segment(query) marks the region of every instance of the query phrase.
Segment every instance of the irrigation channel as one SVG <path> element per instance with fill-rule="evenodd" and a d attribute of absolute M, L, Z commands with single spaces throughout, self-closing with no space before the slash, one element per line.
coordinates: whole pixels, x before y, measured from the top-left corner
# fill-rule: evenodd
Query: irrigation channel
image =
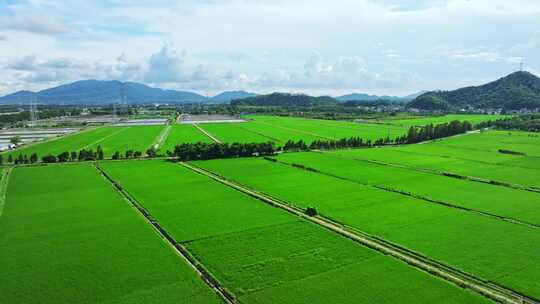
<path fill-rule="evenodd" d="M 183 245 L 175 240 L 169 232 L 165 230 L 153 216 L 134 198 L 116 181 L 96 163 L 95 167 L 106 180 L 112 184 L 113 188 L 139 212 L 139 213 L 155 230 L 184 260 L 199 276 L 203 281 L 227 303 L 232 304 L 237 303 L 235 296 L 225 288 L 221 284 L 210 272 L 206 270 L 202 264 L 194 257 L 189 252 Z"/>
<path fill-rule="evenodd" d="M 414 267 L 448 281 L 460 287 L 469 289 L 497 302 L 518 304 L 522 303 L 535 304 L 540 304 L 539 302 L 499 285 L 494 284 L 447 266 L 392 243 L 347 226 L 341 224 L 320 216 L 307 216 L 302 209 L 294 207 L 287 203 L 271 196 L 251 189 L 206 170 L 191 164 L 180 162 L 181 165 L 197 173 L 201 174 L 270 205 L 284 210 L 299 217 L 303 218 L 333 232 L 334 232 L 375 250 L 398 259 Z"/>

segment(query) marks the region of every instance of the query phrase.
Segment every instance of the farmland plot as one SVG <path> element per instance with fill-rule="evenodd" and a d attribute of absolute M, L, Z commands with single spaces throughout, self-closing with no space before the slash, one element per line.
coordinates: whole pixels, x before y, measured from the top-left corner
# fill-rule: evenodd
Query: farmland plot
<path fill-rule="evenodd" d="M 399 126 L 384 126 L 372 124 L 364 124 L 352 122 L 312 119 L 285 117 L 267 116 L 249 116 L 257 122 L 263 123 L 275 127 L 302 133 L 313 136 L 319 137 L 323 139 L 337 139 L 353 137 L 360 137 L 366 140 L 370 139 L 375 140 L 381 138 L 389 137 L 393 138 L 404 135 L 407 130 Z"/>
<path fill-rule="evenodd" d="M 483 298 L 416 270 L 403 263 L 373 251 L 266 204 L 178 165 L 164 162 L 142 161 L 140 165 L 134 166 L 120 162 L 110 162 L 103 165 L 104 169 L 134 197 L 179 241 L 228 289 L 234 293 L 241 303 L 327 303 L 331 302 L 348 303 L 434 303 L 468 303 L 487 302 Z"/>
<path fill-rule="evenodd" d="M 161 148 L 162 151 L 174 151 L 175 146 L 179 144 L 186 143 L 195 143 L 199 142 L 210 143 L 213 141 L 210 138 L 201 132 L 192 125 L 175 124 L 171 126 L 171 130 L 162 147 Z"/>
<path fill-rule="evenodd" d="M 214 124 L 202 124 L 198 126 L 203 129 L 209 133 L 220 141 L 224 143 L 259 143 L 273 141 L 272 138 L 255 133 L 243 128 L 242 125 L 246 123 L 218 123 Z"/>
<path fill-rule="evenodd" d="M 484 121 L 502 119 L 511 116 L 509 115 L 496 115 L 474 114 L 450 114 L 450 115 L 427 117 L 418 118 L 395 120 L 381 120 L 381 121 L 405 127 L 416 126 L 424 126 L 428 124 L 437 124 L 448 123 L 455 120 L 464 121 L 468 121 L 473 124 L 477 124 Z"/>
<path fill-rule="evenodd" d="M 118 132 L 122 132 L 123 128 L 111 128 L 101 127 L 103 128 L 98 128 L 87 130 L 63 137 L 22 147 L 13 151 L 7 152 L 5 154 L 6 158 L 10 153 L 14 158 L 20 154 L 25 154 L 29 156 L 35 152 L 40 157 L 50 154 L 57 155 L 66 151 L 78 151 L 83 148 L 91 145 L 106 137 L 114 135 Z"/>
<path fill-rule="evenodd" d="M 10 178 L 5 209 L 0 218 L 0 261 L 0 291 L 1 303 L 220 303 L 220 299 L 210 290 L 196 274 L 152 229 L 113 189 L 91 165 L 59 165 L 39 167 L 15 168 Z"/>
<path fill-rule="evenodd" d="M 324 175 L 261 159 L 214 160 L 194 163 L 199 166 L 301 208 L 316 207 L 320 214 L 339 222 L 395 243 L 456 268 L 536 298 L 540 298 L 540 236 L 536 228 L 511 223 L 470 212 L 435 204 Z M 363 171 L 362 167 L 355 169 L 349 166 L 350 171 Z"/>
<path fill-rule="evenodd" d="M 123 154 L 125 151 L 129 150 L 138 151 L 143 153 L 154 144 L 155 144 L 161 132 L 166 127 L 164 126 L 147 125 L 149 126 L 116 127 L 108 127 L 109 129 L 122 130 L 110 136 L 101 139 L 86 147 L 85 148 L 96 150 L 97 146 L 101 146 L 104 152 L 105 157 L 110 157 L 117 151 Z"/>
<path fill-rule="evenodd" d="M 336 151 L 327 153 L 288 153 L 281 155 L 279 159 L 288 163 L 297 163 L 365 184 L 371 184 L 418 195 L 453 205 L 489 213 L 494 215 L 511 218 L 540 226 L 540 193 L 531 192 L 486 184 L 400 168 L 371 163 L 346 157 L 340 157 L 343 153 L 348 154 L 349 152 Z"/>

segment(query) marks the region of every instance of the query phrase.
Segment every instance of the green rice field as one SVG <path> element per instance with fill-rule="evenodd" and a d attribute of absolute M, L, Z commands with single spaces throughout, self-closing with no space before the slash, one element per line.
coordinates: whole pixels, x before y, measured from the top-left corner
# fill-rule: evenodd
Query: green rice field
<path fill-rule="evenodd" d="M 198 162 L 194 163 L 199 166 L 301 208 L 314 207 L 325 216 L 360 230 L 380 237 L 467 272 L 538 298 L 540 294 L 540 253 L 531 245 L 540 242 L 540 236 L 536 228 L 512 223 L 478 214 L 427 202 L 399 194 L 324 175 L 261 159 L 240 159 Z M 350 171 L 357 172 L 363 169 L 348 167 Z M 520 257 L 518 261 L 513 259 L 516 255 Z M 305 192 L 299 189 L 310 189 Z"/>
<path fill-rule="evenodd" d="M 431 303 L 435 301 L 443 303 L 484 302 L 485 300 L 409 267 L 404 263 L 394 260 L 267 205 L 248 196 L 175 164 L 163 162 L 142 161 L 138 166 L 130 166 L 128 162 L 108 162 L 103 167 L 131 194 L 203 264 L 243 303 L 326 303 L 337 300 L 344 303 L 394 303 L 398 301 L 422 303 Z M 372 276 L 378 276 L 384 285 L 372 280 Z M 392 286 L 393 292 L 385 292 L 387 286 Z M 161 189 L 169 189 L 165 195 Z M 155 181 L 149 184 L 146 180 Z"/>
<path fill-rule="evenodd" d="M 65 165 L 14 169 L 8 186 L 6 206 L 0 220 L 0 264 L 3 273 L 0 279 L 1 303 L 220 303 L 218 297 L 198 278 L 196 274 L 113 189 L 92 165 Z"/>
<path fill-rule="evenodd" d="M 306 304 L 355 303 L 494 303 L 484 290 L 508 297 L 522 296 L 540 304 L 540 135 L 533 132 L 481 130 L 421 143 L 370 148 L 264 153 L 265 157 L 239 157 L 234 154 L 207 154 L 193 149 L 191 159 L 204 159 L 222 155 L 227 158 L 182 163 L 172 157 L 161 157 L 180 143 L 217 142 L 230 143 L 272 142 L 282 147 L 288 140 L 309 142 L 354 137 L 370 140 L 406 135 L 409 127 L 464 119 L 474 123 L 504 117 L 491 115 L 397 116 L 375 121 L 337 121 L 280 116 L 248 115 L 243 123 L 176 124 L 163 126 L 101 126 L 2 153 L 4 163 L 0 168 L 0 303 L 81 303 L 85 304 L 180 303 Z M 39 157 L 87 149 L 96 150 L 99 145 L 104 150 L 105 160 L 83 162 L 22 164 L 6 163 L 6 157 L 37 153 Z M 153 146 L 158 147 L 158 158 L 111 160 L 113 152 L 144 151 Z"/>
<path fill-rule="evenodd" d="M 476 124 L 485 121 L 501 119 L 507 118 L 511 115 L 497 115 L 475 114 L 449 114 L 449 115 L 430 117 L 418 117 L 406 119 L 386 119 L 380 120 L 380 122 L 387 123 L 395 125 L 404 127 L 417 126 L 423 126 L 431 123 L 434 124 L 448 123 L 454 120 L 464 121 L 468 121 L 473 124 Z"/>
<path fill-rule="evenodd" d="M 212 141 L 210 138 L 201 132 L 192 125 L 188 124 L 176 124 L 171 126 L 171 129 L 164 143 L 160 149 L 163 151 L 174 151 L 175 146 L 182 143 L 195 143 L 200 142 L 211 143 Z"/>

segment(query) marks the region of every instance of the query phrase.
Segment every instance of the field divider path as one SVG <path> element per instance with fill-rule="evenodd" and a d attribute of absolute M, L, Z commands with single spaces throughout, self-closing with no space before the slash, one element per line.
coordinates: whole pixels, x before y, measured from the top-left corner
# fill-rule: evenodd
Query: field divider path
<path fill-rule="evenodd" d="M 2 216 L 4 207 L 6 203 L 7 189 L 8 184 L 10 175 L 13 168 L 11 167 L 10 167 L 3 170 L 2 176 L 0 180 L 0 217 Z"/>
<path fill-rule="evenodd" d="M 363 232 L 357 229 L 351 228 L 319 215 L 314 217 L 306 215 L 302 209 L 295 207 L 288 203 L 263 193 L 251 189 L 243 185 L 190 163 L 180 162 L 179 164 L 184 167 L 246 194 L 274 207 L 279 208 L 331 231 L 365 246 L 402 261 L 420 270 L 443 279 L 460 287 L 469 289 L 495 301 L 501 303 L 515 303 L 540 304 L 539 302 L 506 288 L 476 277 L 472 275 L 452 268 L 402 247 Z"/>
<path fill-rule="evenodd" d="M 255 122 L 271 126 L 276 128 L 280 128 L 285 130 L 292 131 L 296 133 L 300 133 L 313 136 L 320 138 L 322 138 L 328 140 L 335 140 L 335 138 L 324 136 L 319 134 L 293 128 L 281 126 L 266 122 L 262 121 L 259 121 L 255 120 Z"/>
<path fill-rule="evenodd" d="M 131 127 L 123 127 L 119 130 L 97 140 L 82 147 L 82 149 L 85 149 L 98 144 L 106 140 L 107 139 L 112 137 L 120 133 L 129 129 Z"/>
<path fill-rule="evenodd" d="M 302 170 L 323 175 L 369 187 L 410 197 L 421 200 L 426 202 L 440 205 L 451 208 L 474 213 L 494 219 L 500 220 L 514 224 L 526 226 L 530 228 L 536 229 L 540 228 L 540 225 L 512 218 L 474 209 L 461 206 L 448 202 L 434 199 L 414 193 L 392 188 L 390 187 L 375 184 L 365 183 L 344 177 L 302 165 L 292 163 L 288 163 L 277 160 L 274 162 L 284 165 L 293 167 Z"/>
<path fill-rule="evenodd" d="M 212 135 L 207 131 L 198 125 L 199 124 L 194 123 L 193 126 L 212 140 L 217 143 L 222 143 L 221 141 Z"/>
<path fill-rule="evenodd" d="M 164 129 L 163 129 L 154 141 L 154 142 L 152 145 L 156 150 L 160 148 L 166 140 L 171 132 L 172 126 L 170 123 L 171 122 L 167 122 Z"/>
<path fill-rule="evenodd" d="M 237 303 L 236 298 L 232 293 L 222 286 L 220 282 L 192 255 L 189 252 L 181 243 L 176 241 L 169 232 L 164 229 L 154 217 L 132 196 L 116 181 L 104 170 L 96 162 L 95 167 L 98 171 L 126 201 L 128 201 L 132 206 L 145 220 L 149 224 L 153 227 L 156 232 L 163 240 L 167 242 L 178 255 L 183 258 L 184 262 L 188 264 L 209 287 L 216 292 L 225 303 L 233 304 Z"/>

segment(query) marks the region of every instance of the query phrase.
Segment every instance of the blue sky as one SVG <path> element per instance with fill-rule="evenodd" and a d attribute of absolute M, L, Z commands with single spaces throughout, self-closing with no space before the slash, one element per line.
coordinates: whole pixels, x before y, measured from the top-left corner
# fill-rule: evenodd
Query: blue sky
<path fill-rule="evenodd" d="M 158 87 L 180 89 L 212 94 L 220 91 L 240 89 L 262 93 L 276 91 L 302 92 L 317 95 L 338 95 L 352 92 L 403 95 L 422 90 L 447 89 L 483 83 L 517 70 L 523 58 L 527 70 L 540 76 L 540 0 L 428 0 L 418 1 L 396 0 L 214 0 L 154 1 L 100 0 L 96 1 L 0 0 L 0 67 L 3 73 L 0 79 L 0 95 L 24 89 L 36 90 L 81 79 L 115 79 L 141 82 Z"/>

